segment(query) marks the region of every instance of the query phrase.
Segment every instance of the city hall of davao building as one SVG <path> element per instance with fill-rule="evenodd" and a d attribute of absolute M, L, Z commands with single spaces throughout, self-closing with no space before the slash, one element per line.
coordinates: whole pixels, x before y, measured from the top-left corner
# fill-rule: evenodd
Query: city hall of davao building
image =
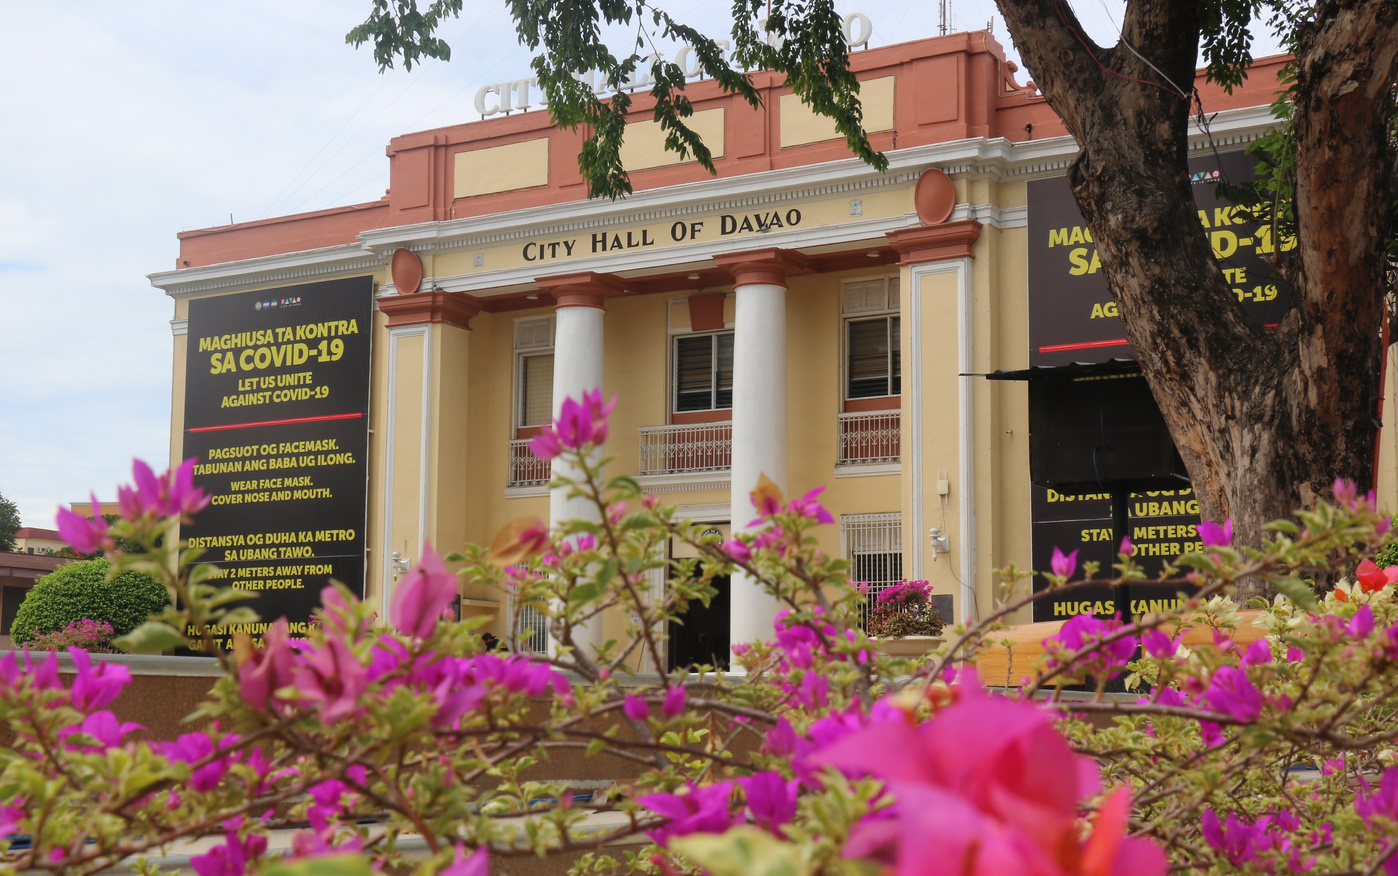
<path fill-rule="evenodd" d="M 590 200 L 576 163 L 585 133 L 552 128 L 547 110 L 519 111 L 396 138 L 389 144 L 390 190 L 372 203 L 182 233 L 177 268 L 151 277 L 175 301 L 172 460 L 195 455 L 214 502 L 188 534 L 237 585 L 260 593 L 259 611 L 304 624 L 324 582 L 336 576 L 385 609 L 394 584 L 428 540 L 441 552 L 487 541 L 508 520 L 566 512 L 527 444 L 565 398 L 598 386 L 619 400 L 611 421 L 609 474 L 624 474 L 721 535 L 752 520 L 749 493 L 764 473 L 793 496 L 821 486 L 837 524 L 817 528 L 825 551 L 849 558 L 853 576 L 879 586 L 904 578 L 927 579 L 957 619 L 986 611 L 994 592 L 992 570 L 1012 562 L 1044 569 L 1054 544 L 1108 562 L 1124 525 L 1144 561 L 1157 563 L 1191 547 L 1198 511 L 1170 447 L 1160 444 L 1154 408 L 1091 390 L 1067 407 L 1090 431 L 1055 422 L 1054 387 L 1140 387 L 1094 248 L 1063 179 L 1077 147 L 1034 87 L 1019 84 L 994 38 L 977 31 L 854 52 L 869 137 L 890 161 L 883 174 L 851 156 L 844 142 L 771 74 L 754 75 L 764 103 L 757 110 L 706 81 L 691 82 L 692 125 L 712 148 L 717 176 L 669 152 L 640 92 L 622 155 L 636 192 L 623 200 Z M 1258 319 L 1273 324 L 1287 297 L 1265 267 L 1272 240 L 1214 195 L 1219 176 L 1247 172 L 1241 150 L 1270 124 L 1277 62 L 1262 62 L 1231 96 L 1199 81 L 1210 128 L 1190 141 L 1199 212 L 1241 300 Z M 770 635 L 775 606 L 744 581 L 732 582 L 710 610 L 676 633 L 672 663 L 723 661 L 728 644 Z M 1109 591 L 1045 605 L 1038 617 L 1149 609 L 1149 598 Z M 499 593 L 466 590 L 461 612 L 490 615 L 494 633 L 538 620 Z M 1111 460 L 1145 446 L 1155 455 L 1141 471 L 1102 481 Z M 522 98 L 518 87 L 483 88 L 492 111 Z M 624 636 L 627 617 L 605 618 L 605 638 Z M 1381 487 L 1393 494 L 1391 446 L 1383 456 Z"/>

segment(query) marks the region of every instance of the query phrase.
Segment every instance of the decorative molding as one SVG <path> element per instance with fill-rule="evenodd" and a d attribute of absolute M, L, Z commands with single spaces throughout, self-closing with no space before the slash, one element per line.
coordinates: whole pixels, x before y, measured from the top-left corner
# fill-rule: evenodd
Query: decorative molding
<path fill-rule="evenodd" d="M 887 239 L 900 256 L 899 264 L 907 265 L 973 257 L 973 248 L 981 233 L 982 224 L 974 219 L 964 219 L 935 226 L 912 228 L 887 233 Z"/>
<path fill-rule="evenodd" d="M 763 284 L 785 287 L 788 277 L 813 273 L 814 269 L 809 260 L 797 252 L 770 247 L 760 249 L 723 253 L 714 256 L 713 261 L 732 276 L 735 287 Z"/>
<path fill-rule="evenodd" d="M 900 475 L 902 471 L 902 462 L 892 463 L 864 464 L 854 464 L 835 467 L 833 477 L 838 478 L 845 478 L 896 475 Z"/>
<path fill-rule="evenodd" d="M 552 296 L 557 308 L 572 307 L 590 307 L 604 310 L 604 299 L 625 294 L 627 290 L 623 281 L 612 275 L 593 272 L 579 272 L 542 278 L 536 282 L 540 290 Z"/>
<path fill-rule="evenodd" d="M 730 502 L 719 502 L 717 503 L 704 503 L 684 504 L 676 506 L 676 514 L 679 519 L 687 519 L 697 523 L 729 523 L 731 512 Z"/>
<path fill-rule="evenodd" d="M 478 299 L 465 293 L 455 293 L 436 290 L 428 292 L 421 292 L 380 297 L 376 299 L 377 308 L 387 316 L 387 326 L 392 327 L 420 324 L 441 323 L 470 330 L 470 322 L 482 309 Z"/>
<path fill-rule="evenodd" d="M 1002 208 L 992 204 L 957 204 L 948 221 L 953 222 L 970 219 L 978 221 L 982 224 L 998 229 L 1019 228 L 1028 227 L 1028 205 Z"/>
<path fill-rule="evenodd" d="M 505 498 L 516 498 L 545 497 L 549 496 L 549 489 L 547 483 L 536 485 L 506 487 L 504 493 Z"/>
<path fill-rule="evenodd" d="M 635 479 L 643 491 L 658 493 L 663 492 L 697 492 L 729 490 L 731 483 L 731 472 L 720 471 L 667 475 L 651 475 L 637 476 Z"/>
<path fill-rule="evenodd" d="M 175 336 L 186 335 L 188 332 L 188 318 L 176 318 L 169 321 L 172 333 Z"/>
<path fill-rule="evenodd" d="M 375 272 L 386 265 L 387 258 L 370 251 L 357 243 L 334 246 L 148 274 L 151 284 L 177 299 L 196 295 L 293 282 L 306 282 Z"/>

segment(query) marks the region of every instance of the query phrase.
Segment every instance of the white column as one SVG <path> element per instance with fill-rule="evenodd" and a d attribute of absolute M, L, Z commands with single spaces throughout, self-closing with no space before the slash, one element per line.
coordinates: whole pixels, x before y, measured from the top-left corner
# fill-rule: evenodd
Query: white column
<path fill-rule="evenodd" d="M 788 481 L 787 372 L 785 276 L 795 265 L 774 253 L 763 253 L 763 257 L 728 256 L 715 259 L 729 268 L 735 278 L 735 322 L 730 515 L 734 535 L 744 531 L 756 515 L 749 495 L 764 474 L 786 492 Z M 779 604 L 746 574 L 734 574 L 731 583 L 730 644 L 749 643 L 758 639 L 772 639 Z"/>
<path fill-rule="evenodd" d="M 556 300 L 552 405 L 554 416 L 558 416 L 565 398 L 580 400 L 584 393 L 603 387 L 604 337 L 604 318 L 603 301 L 610 287 L 592 275 L 570 275 L 552 283 L 540 280 L 540 286 L 552 292 Z M 550 495 L 550 523 L 553 527 L 565 519 L 578 518 L 600 520 L 599 511 L 593 503 L 581 498 L 568 499 L 568 488 L 555 488 Z M 602 616 L 591 619 L 574 637 L 580 647 L 598 648 L 604 641 Z M 557 458 L 552 463 L 553 476 L 579 477 L 581 472 Z"/>

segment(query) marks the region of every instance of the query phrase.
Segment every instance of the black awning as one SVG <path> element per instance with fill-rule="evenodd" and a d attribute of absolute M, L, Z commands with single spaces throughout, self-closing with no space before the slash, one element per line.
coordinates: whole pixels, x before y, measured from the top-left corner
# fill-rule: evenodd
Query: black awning
<path fill-rule="evenodd" d="M 1052 366 L 1046 365 L 1034 366 L 1021 370 L 1000 370 L 983 376 L 989 380 L 1017 380 L 1028 381 L 1044 379 L 1073 379 L 1087 377 L 1114 376 L 1141 373 L 1140 365 L 1135 359 L 1114 358 L 1106 362 L 1097 363 L 1081 362 Z"/>

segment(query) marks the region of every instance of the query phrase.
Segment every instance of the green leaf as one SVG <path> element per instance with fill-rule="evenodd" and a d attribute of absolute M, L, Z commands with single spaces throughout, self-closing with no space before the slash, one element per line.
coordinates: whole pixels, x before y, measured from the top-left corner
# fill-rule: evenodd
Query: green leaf
<path fill-rule="evenodd" d="M 162 622 L 156 621 L 147 621 L 128 634 L 113 640 L 113 644 L 127 652 L 138 654 L 158 654 L 183 644 L 185 640 L 178 630 Z"/>
<path fill-rule="evenodd" d="M 305 858 L 294 862 L 279 860 L 260 870 L 257 876 L 373 876 L 367 856 L 348 854 Z"/>
<path fill-rule="evenodd" d="M 744 826 L 731 829 L 722 835 L 696 834 L 672 840 L 669 848 L 693 861 L 713 876 L 807 876 L 809 869 L 802 859 L 799 848 L 793 844 L 780 841 L 767 832 L 753 827 Z"/>
<path fill-rule="evenodd" d="M 1279 592 L 1286 596 L 1301 609 L 1308 611 L 1313 609 L 1316 605 L 1315 595 L 1309 585 L 1296 578 L 1287 577 L 1272 580 Z"/>

